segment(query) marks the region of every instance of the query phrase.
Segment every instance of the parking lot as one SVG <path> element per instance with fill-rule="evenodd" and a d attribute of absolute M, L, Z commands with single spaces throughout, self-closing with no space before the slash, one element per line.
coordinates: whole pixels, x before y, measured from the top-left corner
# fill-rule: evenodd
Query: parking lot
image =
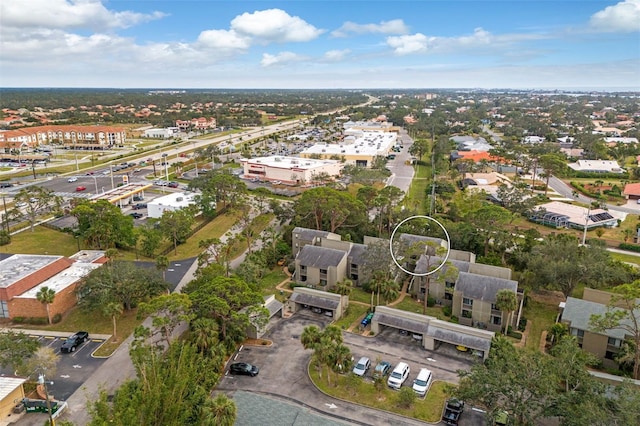
<path fill-rule="evenodd" d="M 289 319 L 279 321 L 264 337 L 273 341 L 273 346 L 246 346 L 228 362 L 246 362 L 260 367 L 260 372 L 256 377 L 227 374 L 220 382 L 219 389 L 231 393 L 240 390 L 283 396 L 310 407 L 320 412 L 359 424 L 422 424 L 399 416 L 336 400 L 321 393 L 314 387 L 307 375 L 306 369 L 312 352 L 305 350 L 300 343 L 300 335 L 307 325 L 316 325 L 323 328 L 333 320 L 322 314 L 313 312 L 309 309 L 302 309 Z M 420 368 L 425 367 L 433 371 L 434 380 L 443 380 L 458 383 L 457 369 L 469 369 L 473 361 L 471 357 L 451 357 L 444 353 L 425 351 L 419 343 L 411 341 L 411 336 L 400 336 L 409 339 L 405 344 L 395 341 L 388 342 L 384 337 L 365 337 L 350 333 L 344 333 L 345 344 L 350 348 L 356 362 L 362 355 L 370 358 L 372 366 L 365 376 L 365 380 L 370 380 L 377 359 L 388 361 L 394 366 L 402 360 L 410 365 L 411 372 L 404 386 L 411 386 Z M 482 413 L 475 412 L 469 407 L 462 417 L 461 425 L 484 425 Z"/>
<path fill-rule="evenodd" d="M 59 358 L 55 375 L 46 377 L 48 381 L 53 381 L 47 387 L 49 394 L 57 400 L 64 401 L 83 384 L 104 361 L 106 358 L 97 358 L 92 356 L 92 353 L 104 342 L 104 338 L 95 339 L 90 336 L 90 340 L 80 345 L 74 352 L 68 353 L 61 353 L 60 348 L 67 337 L 55 336 L 51 334 L 45 335 L 38 335 L 30 334 L 38 339 L 41 346 L 54 349 Z M 6 375 L 13 375 L 13 372 L 6 369 L 0 369 L 0 373 Z"/>

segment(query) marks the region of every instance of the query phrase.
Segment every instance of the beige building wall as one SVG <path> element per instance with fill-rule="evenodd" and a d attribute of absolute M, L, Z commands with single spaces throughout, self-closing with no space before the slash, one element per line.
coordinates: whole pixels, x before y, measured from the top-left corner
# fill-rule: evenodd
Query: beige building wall
<path fill-rule="evenodd" d="M 469 273 L 498 278 L 504 279 L 511 280 L 512 270 L 509 268 L 500 267 L 486 264 L 472 263 L 469 268 Z"/>
<path fill-rule="evenodd" d="M 20 385 L 14 390 L 8 394 L 5 398 L 0 401 L 0 419 L 6 419 L 8 415 L 12 414 L 13 409 L 17 404 L 16 400 L 17 402 L 25 398 L 25 395 L 23 385 Z"/>

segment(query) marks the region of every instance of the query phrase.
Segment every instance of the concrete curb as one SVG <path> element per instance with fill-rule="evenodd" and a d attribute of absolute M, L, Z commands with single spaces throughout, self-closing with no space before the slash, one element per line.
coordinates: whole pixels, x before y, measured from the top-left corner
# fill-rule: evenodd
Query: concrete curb
<path fill-rule="evenodd" d="M 5 332 L 12 331 L 18 333 L 23 333 L 29 335 L 47 337 L 45 336 L 63 337 L 65 338 L 70 336 L 76 332 L 74 331 L 70 332 L 66 332 L 45 330 L 39 330 L 16 328 L 2 328 L 0 332 Z M 90 340 L 106 340 L 110 339 L 113 335 L 105 334 L 90 334 Z"/>

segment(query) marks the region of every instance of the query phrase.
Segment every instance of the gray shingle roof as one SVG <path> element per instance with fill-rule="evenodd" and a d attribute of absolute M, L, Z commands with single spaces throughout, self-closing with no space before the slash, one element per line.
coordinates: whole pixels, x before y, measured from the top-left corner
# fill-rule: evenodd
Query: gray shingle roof
<path fill-rule="evenodd" d="M 307 305 L 323 309 L 332 310 L 338 309 L 339 301 L 330 299 L 319 296 L 303 293 L 294 292 L 291 296 L 290 300 L 300 304 Z"/>
<path fill-rule="evenodd" d="M 318 268 L 325 269 L 332 266 L 337 266 L 347 254 L 346 252 L 339 250 L 329 248 L 307 245 L 305 245 L 301 250 L 297 257 L 301 265 Z"/>
<path fill-rule="evenodd" d="M 427 257 L 423 255 L 418 259 L 414 272 L 417 273 L 426 273 L 428 269 L 432 269 L 440 265 L 445 258 L 433 256 L 429 260 L 430 267 L 427 268 Z M 445 265 L 432 276 L 437 277 L 445 273 L 448 267 L 448 264 L 455 266 L 459 272 L 468 272 L 470 263 L 465 261 L 449 259 Z"/>
<path fill-rule="evenodd" d="M 316 230 L 307 228 L 297 227 L 293 231 L 294 234 L 300 234 L 299 238 L 306 241 L 311 240 L 315 237 L 321 237 L 323 238 L 330 234 L 328 231 Z"/>
<path fill-rule="evenodd" d="M 582 330 L 590 331 L 589 322 L 591 315 L 601 315 L 607 312 L 607 306 L 599 303 L 584 300 L 571 297 L 568 297 L 562 315 L 562 321 L 567 321 L 571 323 L 571 327 Z M 620 339 L 624 339 L 626 334 L 623 330 L 617 329 L 610 329 L 602 332 L 601 334 Z M 638 312 L 638 317 L 640 317 L 640 312 Z M 615 308 L 613 309 L 620 310 L 619 308 Z"/>
<path fill-rule="evenodd" d="M 283 305 L 283 303 L 282 303 L 276 299 L 272 299 L 269 303 L 265 303 L 265 307 L 268 309 L 269 313 L 269 318 L 273 317 L 276 313 L 282 309 Z"/>
<path fill-rule="evenodd" d="M 355 264 L 360 265 L 364 263 L 367 247 L 363 244 L 353 244 L 349 252 L 350 262 Z"/>
<path fill-rule="evenodd" d="M 497 292 L 502 289 L 510 289 L 517 293 L 517 281 L 485 276 L 464 272 L 460 272 L 455 285 L 455 290 L 463 293 L 464 297 L 490 302 L 495 302 Z"/>
<path fill-rule="evenodd" d="M 381 324 L 393 327 L 400 329 L 418 333 L 423 334 L 427 332 L 429 325 L 425 322 L 414 321 L 407 318 L 376 312 L 373 317 L 371 321 L 376 321 Z"/>
<path fill-rule="evenodd" d="M 484 338 L 464 333 L 464 332 L 449 330 L 435 326 L 434 324 L 430 323 L 426 334 L 434 339 L 450 343 L 456 345 L 461 345 L 468 348 L 481 350 L 487 352 L 490 348 L 492 338 Z"/>

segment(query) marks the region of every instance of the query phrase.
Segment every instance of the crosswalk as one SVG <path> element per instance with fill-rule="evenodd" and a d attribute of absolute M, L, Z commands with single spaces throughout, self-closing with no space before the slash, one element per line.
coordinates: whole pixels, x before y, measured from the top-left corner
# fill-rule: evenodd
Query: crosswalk
<path fill-rule="evenodd" d="M 95 194 L 88 192 L 55 192 L 54 194 L 61 197 L 66 198 L 89 198 Z"/>

